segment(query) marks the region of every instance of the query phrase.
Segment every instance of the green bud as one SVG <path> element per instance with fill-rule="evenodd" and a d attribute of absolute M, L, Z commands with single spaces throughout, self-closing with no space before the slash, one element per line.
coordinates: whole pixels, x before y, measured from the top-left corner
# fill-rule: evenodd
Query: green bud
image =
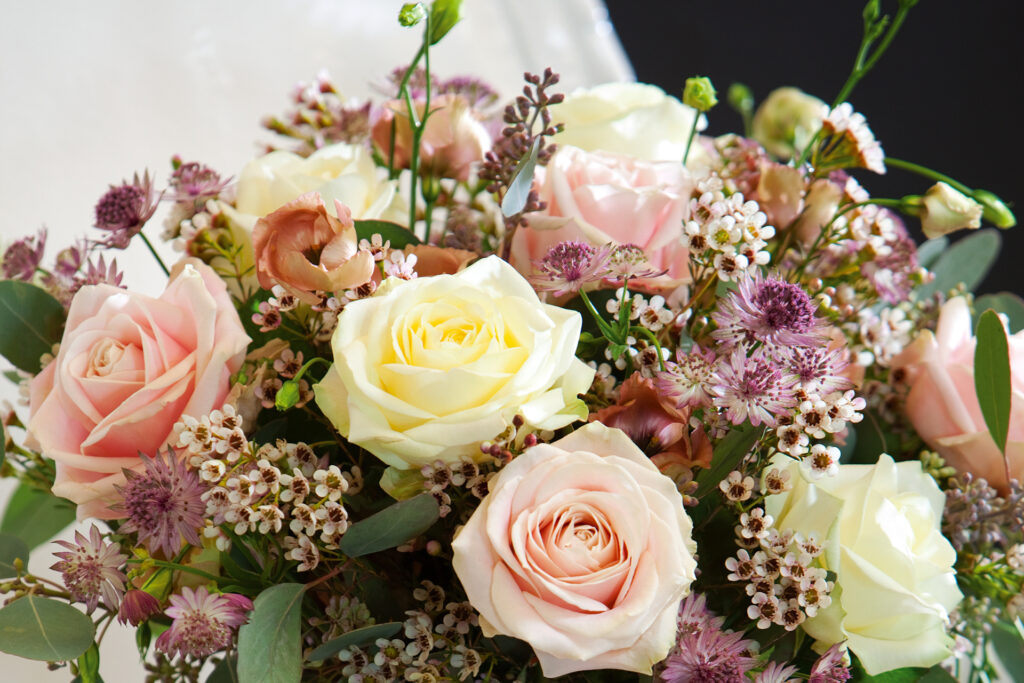
<path fill-rule="evenodd" d="M 731 84 L 727 92 L 727 99 L 731 107 L 742 115 L 747 116 L 753 111 L 754 105 L 754 97 L 750 88 L 744 84 L 736 82 Z"/>
<path fill-rule="evenodd" d="M 294 380 L 286 380 L 278 391 L 275 398 L 275 407 L 280 411 L 288 410 L 297 404 L 300 397 L 298 383 Z"/>
<path fill-rule="evenodd" d="M 440 41 L 454 26 L 462 18 L 460 13 L 462 0 L 434 0 L 431 6 L 429 44 L 433 45 Z"/>
<path fill-rule="evenodd" d="M 687 78 L 683 93 L 683 102 L 688 105 L 702 112 L 707 112 L 717 104 L 716 92 L 709 78 L 696 76 Z"/>
<path fill-rule="evenodd" d="M 1016 226 L 1016 219 L 1014 214 L 1000 198 L 993 193 L 979 189 L 970 193 L 971 198 L 983 206 L 983 220 L 1001 229 L 1007 229 Z"/>
<path fill-rule="evenodd" d="M 403 5 L 399 13 L 398 19 L 401 26 L 406 27 L 414 26 L 424 20 L 427 15 L 424 5 L 419 1 L 414 3 L 407 3 Z"/>
<path fill-rule="evenodd" d="M 880 17 L 880 5 L 879 0 L 869 0 L 866 4 L 862 11 L 862 16 L 866 24 L 872 24 Z"/>

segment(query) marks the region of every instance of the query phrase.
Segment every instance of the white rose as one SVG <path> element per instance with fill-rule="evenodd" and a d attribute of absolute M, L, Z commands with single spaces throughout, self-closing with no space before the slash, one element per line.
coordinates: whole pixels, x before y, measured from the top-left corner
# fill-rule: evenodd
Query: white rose
<path fill-rule="evenodd" d="M 975 229 L 980 228 L 983 211 L 982 205 L 945 183 L 938 182 L 926 192 L 921 201 L 923 205 L 920 216 L 923 232 L 929 239 L 938 237 L 964 228 Z"/>
<path fill-rule="evenodd" d="M 565 123 L 565 130 L 553 138 L 559 145 L 572 145 L 587 151 L 605 151 L 629 156 L 648 161 L 680 161 L 683 157 L 697 112 L 655 86 L 641 83 L 608 83 L 588 89 L 579 89 L 567 95 L 563 102 L 551 108 L 553 121 Z M 695 144 L 690 154 L 691 165 L 700 154 L 699 145 Z M 698 131 L 706 127 L 706 118 L 701 116 Z"/>
<path fill-rule="evenodd" d="M 526 280 L 503 260 L 490 256 L 456 274 L 386 282 L 375 297 L 351 302 L 341 312 L 332 342 L 335 363 L 315 389 L 318 405 L 343 435 L 397 469 L 417 468 L 438 459 L 453 463 L 462 456 L 481 458 L 480 443 L 502 434 L 517 413 L 537 429 L 555 429 L 586 417 L 587 410 L 577 395 L 589 389 L 594 371 L 575 357 L 581 326 L 579 313 L 542 303 Z"/>
<path fill-rule="evenodd" d="M 797 462 L 782 457 L 772 464 L 790 469 L 794 486 L 789 492 L 768 497 L 765 510 L 776 519 L 776 526 L 825 539 L 824 567 L 837 575 L 832 605 L 804 623 L 805 631 L 817 640 L 820 649 L 845 640 L 870 675 L 902 667 L 930 667 L 949 656 L 951 640 L 947 634 L 948 614 L 962 599 L 953 568 L 957 553 L 939 530 L 945 497 L 931 477 L 923 472 L 919 461 L 896 463 L 884 453 L 875 465 L 841 465 L 836 476 L 813 480 Z"/>
<path fill-rule="evenodd" d="M 343 143 L 338 143 L 320 149 L 307 158 L 285 151 L 275 151 L 249 162 L 243 170 L 238 182 L 236 207 L 241 213 L 262 217 L 304 194 L 314 191 L 318 192 L 333 215 L 335 199 L 350 208 L 353 219 L 379 219 L 400 222 L 407 219 L 408 214 L 398 193 L 397 183 L 387 180 L 385 171 L 375 165 L 370 154 L 364 147 Z"/>

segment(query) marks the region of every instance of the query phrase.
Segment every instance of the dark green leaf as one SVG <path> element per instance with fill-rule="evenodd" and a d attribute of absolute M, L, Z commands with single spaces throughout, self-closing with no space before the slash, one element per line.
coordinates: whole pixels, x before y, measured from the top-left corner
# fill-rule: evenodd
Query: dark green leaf
<path fill-rule="evenodd" d="M 946 292 L 963 282 L 968 291 L 972 291 L 982 282 L 994 263 L 1000 250 L 1001 238 L 996 229 L 984 229 L 957 242 L 942 253 L 931 269 L 935 276 L 933 281 L 918 288 L 919 298 L 926 298 L 937 292 Z"/>
<path fill-rule="evenodd" d="M 974 372 L 975 390 L 986 425 L 1001 453 L 1005 453 L 1005 447 L 1008 433 L 1011 399 L 1010 365 L 1006 333 L 998 314 L 990 309 L 981 314 L 976 329 L 977 344 L 974 356 Z"/>
<path fill-rule="evenodd" d="M 354 630 L 333 639 L 319 646 L 310 653 L 307 659 L 311 661 L 320 661 L 332 656 L 347 647 L 362 647 L 373 643 L 379 638 L 389 638 L 401 630 L 402 624 L 397 622 L 382 623 Z"/>
<path fill-rule="evenodd" d="M 237 668 L 237 657 L 229 657 L 221 660 L 207 678 L 205 683 L 239 683 Z"/>
<path fill-rule="evenodd" d="M 864 418 L 856 427 L 856 441 L 853 447 L 853 452 L 842 464 L 873 464 L 877 462 L 879 454 L 895 452 L 898 445 L 898 438 L 890 431 L 888 423 L 880 418 L 874 410 L 868 409 L 863 412 Z"/>
<path fill-rule="evenodd" d="M 926 671 L 918 680 L 918 683 L 956 683 L 957 679 L 940 666 L 937 665 Z"/>
<path fill-rule="evenodd" d="M 373 234 L 380 234 L 383 240 L 390 243 L 391 249 L 401 249 L 409 245 L 418 245 L 422 243 L 417 236 L 408 229 L 398 224 L 380 220 L 354 220 L 357 236 L 361 239 L 370 240 Z"/>
<path fill-rule="evenodd" d="M 396 503 L 373 515 L 352 525 L 343 536 L 339 545 L 342 552 L 351 557 L 358 557 L 398 546 L 426 531 L 439 517 L 439 509 L 436 500 L 429 493 L 424 493 L 410 499 Z"/>
<path fill-rule="evenodd" d="M 926 241 L 919 246 L 917 250 L 917 254 L 918 262 L 921 267 L 929 268 L 941 255 L 949 247 L 949 239 L 943 235 Z"/>
<path fill-rule="evenodd" d="M 20 384 L 22 378 L 17 371 L 12 370 L 8 370 L 2 374 L 11 382 L 16 385 Z"/>
<path fill-rule="evenodd" d="M 460 19 L 460 7 L 463 0 L 435 0 L 432 4 L 430 14 L 430 46 L 438 43 L 454 26 Z"/>
<path fill-rule="evenodd" d="M 145 659 L 148 653 L 152 637 L 152 630 L 149 620 L 140 624 L 136 629 L 136 645 L 141 659 Z"/>
<path fill-rule="evenodd" d="M 1006 627 L 1001 623 L 993 629 L 990 641 L 998 656 L 1000 661 L 1011 676 L 1011 680 L 1018 681 L 1024 680 L 1024 640 L 1016 629 L 1012 627 Z"/>
<path fill-rule="evenodd" d="M 18 573 L 14 565 L 14 559 L 21 558 L 23 565 L 23 569 L 27 567 L 29 556 L 29 549 L 23 540 L 14 535 L 6 534 L 0 534 L 0 579 L 14 577 Z"/>
<path fill-rule="evenodd" d="M 20 598 L 0 609 L 0 651 L 27 659 L 46 661 L 70 661 L 84 653 L 93 644 L 94 628 L 92 620 L 81 612 L 64 602 L 30 595 Z"/>
<path fill-rule="evenodd" d="M 6 453 L 6 428 L 0 423 L 0 467 L 1 469 L 5 461 Z"/>
<path fill-rule="evenodd" d="M 246 683 L 299 683 L 302 673 L 300 618 L 304 586 L 296 583 L 287 583 L 273 586 L 263 591 L 256 599 L 248 623 L 242 626 L 239 632 L 238 651 L 238 677 Z"/>
<path fill-rule="evenodd" d="M 696 497 L 701 498 L 716 487 L 738 464 L 747 453 L 760 436 L 763 430 L 752 426 L 748 422 L 738 426 L 732 427 L 730 431 L 714 448 L 711 467 L 700 471 L 696 479 L 698 486 Z"/>
<path fill-rule="evenodd" d="M 75 520 L 75 506 L 70 502 L 21 483 L 11 497 L 9 501 L 0 524 L 0 532 L 17 536 L 25 542 L 30 550 L 47 541 Z"/>
<path fill-rule="evenodd" d="M 528 153 L 518 163 L 506 193 L 501 202 L 501 210 L 503 215 L 507 217 L 515 215 L 523 211 L 526 206 L 533 181 L 541 137 L 538 136 L 534 141 Z"/>
<path fill-rule="evenodd" d="M 83 683 L 102 683 L 99 673 L 100 654 L 97 645 L 94 641 L 88 650 L 79 657 L 77 662 L 79 671 L 78 679 Z"/>
<path fill-rule="evenodd" d="M 982 311 L 990 308 L 1001 314 L 1005 314 L 1009 320 L 1009 330 L 1012 335 L 1024 328 L 1024 299 L 1017 295 L 1010 292 L 1001 292 L 993 294 L 989 294 L 978 297 L 975 301 L 975 310 Z"/>
<path fill-rule="evenodd" d="M 40 371 L 40 356 L 51 351 L 53 344 L 59 341 L 64 320 L 64 309 L 56 299 L 40 287 L 22 281 L 2 280 L 0 284 L 0 353 L 17 368 L 34 374 Z"/>

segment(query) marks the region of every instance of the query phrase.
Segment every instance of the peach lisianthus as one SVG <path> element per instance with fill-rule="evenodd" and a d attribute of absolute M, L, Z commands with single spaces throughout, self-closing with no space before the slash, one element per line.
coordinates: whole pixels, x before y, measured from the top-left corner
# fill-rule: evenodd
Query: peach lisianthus
<path fill-rule="evenodd" d="M 333 292 L 359 286 L 371 280 L 375 264 L 371 253 L 359 250 L 355 227 L 348 208 L 336 200 L 335 207 L 338 218 L 330 215 L 320 195 L 314 192 L 303 195 L 260 219 L 253 230 L 253 241 L 258 279 L 261 287 L 271 289 L 275 284 L 281 286 L 290 294 L 307 303 L 318 303 L 317 291 Z"/>

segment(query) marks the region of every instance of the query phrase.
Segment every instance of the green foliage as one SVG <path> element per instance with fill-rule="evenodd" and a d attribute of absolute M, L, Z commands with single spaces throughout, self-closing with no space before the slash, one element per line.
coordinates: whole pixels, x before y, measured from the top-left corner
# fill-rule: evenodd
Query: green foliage
<path fill-rule="evenodd" d="M 1010 368 L 1007 338 L 1001 320 L 996 312 L 990 309 L 983 312 L 978 321 L 976 333 L 977 341 L 974 357 L 974 375 L 975 389 L 986 425 L 1000 452 L 1004 453 L 1008 434 L 1011 400 Z"/>
<path fill-rule="evenodd" d="M 370 240 L 373 234 L 380 234 L 383 240 L 390 243 L 392 249 L 401 249 L 407 246 L 423 244 L 421 240 L 408 229 L 395 223 L 379 220 L 354 220 L 357 236 L 361 239 Z"/>
<path fill-rule="evenodd" d="M 47 541 L 75 520 L 75 507 L 72 503 L 22 483 L 14 492 L 9 501 L 0 524 L 0 533 L 17 536 L 27 545 L 30 550 Z"/>
<path fill-rule="evenodd" d="M 518 163 L 506 193 L 501 202 L 501 211 L 504 216 L 508 217 L 521 213 L 526 206 L 532 185 L 542 137 L 538 136 L 534 140 L 529 152 Z"/>
<path fill-rule="evenodd" d="M 56 299 L 40 287 L 22 281 L 4 280 L 0 282 L 0 353 L 17 368 L 34 374 L 40 371 L 40 356 L 51 351 L 53 344 L 59 341 L 64 320 L 64 309 Z"/>
<path fill-rule="evenodd" d="M 1010 334 L 1014 334 L 1024 328 L 1024 299 L 1017 295 L 1010 292 L 1001 292 L 993 294 L 989 294 L 978 297 L 975 301 L 975 310 L 980 311 L 991 309 L 1008 317 Z"/>
<path fill-rule="evenodd" d="M 77 663 L 79 672 L 77 679 L 84 683 L 103 683 L 99 673 L 100 655 L 97 644 L 93 642 L 89 649 L 79 657 Z"/>
<path fill-rule="evenodd" d="M 372 644 L 379 638 L 389 638 L 400 631 L 402 627 L 401 622 L 391 622 L 382 624 L 378 624 L 354 630 L 320 645 L 309 654 L 308 661 L 321 661 L 330 657 L 348 647 L 362 647 Z"/>
<path fill-rule="evenodd" d="M 917 254 L 918 262 L 921 267 L 930 268 L 932 264 L 936 261 L 949 246 L 949 239 L 943 235 L 926 241 L 919 246 L 917 250 Z"/>
<path fill-rule="evenodd" d="M 367 518 L 352 525 L 343 536 L 339 545 L 342 552 L 351 557 L 357 557 L 392 548 L 406 542 L 427 530 L 439 517 L 439 509 L 436 500 L 429 493 L 424 493 L 410 499 L 396 503 Z"/>
<path fill-rule="evenodd" d="M 240 628 L 238 640 L 238 678 L 246 683 L 298 683 L 302 676 L 301 638 L 300 625 L 302 599 L 304 594 L 304 584 L 286 583 L 273 586 L 263 591 L 254 602 L 254 608 L 249 617 L 249 622 Z"/>
<path fill-rule="evenodd" d="M 94 627 L 92 620 L 84 614 L 66 603 L 29 594 L 0 609 L 0 651 L 27 659 L 46 661 L 68 661 L 77 658 L 93 645 Z"/>
<path fill-rule="evenodd" d="M 450 31 L 461 18 L 460 13 L 462 0 L 435 0 L 431 6 L 430 15 L 430 34 L 429 45 L 435 45 Z"/>
<path fill-rule="evenodd" d="M 935 261 L 931 269 L 935 276 L 932 282 L 921 286 L 917 290 L 920 299 L 926 298 L 937 292 L 945 292 L 963 283 L 968 291 L 973 291 L 983 280 L 991 268 L 999 254 L 1001 243 L 1001 237 L 995 229 L 984 229 L 959 241 L 944 251 Z"/>
<path fill-rule="evenodd" d="M 711 467 L 700 471 L 696 479 L 698 485 L 696 497 L 701 498 L 718 486 L 719 482 L 726 478 L 729 472 L 737 466 L 761 435 L 763 430 L 752 426 L 748 422 L 738 426 L 732 427 L 729 432 L 715 447 Z"/>
<path fill-rule="evenodd" d="M 27 567 L 29 556 L 29 549 L 25 542 L 16 536 L 8 534 L 0 534 L 0 579 L 9 578 L 17 576 L 18 572 L 15 566 L 14 561 L 19 558 L 22 562 L 22 568 Z"/>
<path fill-rule="evenodd" d="M 238 668 L 237 657 L 226 657 L 219 662 L 207 678 L 205 683 L 239 683 Z"/>

